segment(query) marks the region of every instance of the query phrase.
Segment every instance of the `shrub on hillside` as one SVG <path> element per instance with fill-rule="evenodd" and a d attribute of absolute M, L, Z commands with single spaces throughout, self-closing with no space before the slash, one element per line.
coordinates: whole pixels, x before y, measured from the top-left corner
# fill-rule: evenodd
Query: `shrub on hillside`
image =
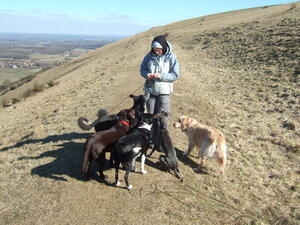
<path fill-rule="evenodd" d="M 3 107 L 7 107 L 11 105 L 11 102 L 9 98 L 5 97 L 3 99 L 2 97 L 1 106 Z"/>
<path fill-rule="evenodd" d="M 11 100 L 12 104 L 14 104 L 21 101 L 21 99 L 19 98 L 14 98 Z"/>
<path fill-rule="evenodd" d="M 58 82 L 56 81 L 48 81 L 47 84 L 50 88 L 51 87 L 58 85 Z"/>
<path fill-rule="evenodd" d="M 32 95 L 33 95 L 33 89 L 27 89 L 23 92 L 22 97 L 25 98 L 26 98 Z"/>
<path fill-rule="evenodd" d="M 40 83 L 36 82 L 35 82 L 33 86 L 33 90 L 36 92 L 42 92 L 44 89 L 44 85 Z"/>

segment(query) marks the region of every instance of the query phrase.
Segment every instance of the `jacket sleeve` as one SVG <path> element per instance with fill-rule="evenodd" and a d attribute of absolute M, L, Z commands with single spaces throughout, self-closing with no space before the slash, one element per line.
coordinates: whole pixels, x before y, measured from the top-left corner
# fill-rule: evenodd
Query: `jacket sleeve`
<path fill-rule="evenodd" d="M 160 76 L 160 81 L 171 82 L 178 80 L 179 76 L 179 66 L 177 58 L 175 54 L 173 52 L 170 58 L 170 68 L 168 73 L 161 73 Z"/>
<path fill-rule="evenodd" d="M 140 69 L 140 75 L 144 78 L 146 78 L 148 73 L 150 73 L 148 66 L 149 59 L 149 55 L 147 54 L 144 58 L 141 64 Z"/>

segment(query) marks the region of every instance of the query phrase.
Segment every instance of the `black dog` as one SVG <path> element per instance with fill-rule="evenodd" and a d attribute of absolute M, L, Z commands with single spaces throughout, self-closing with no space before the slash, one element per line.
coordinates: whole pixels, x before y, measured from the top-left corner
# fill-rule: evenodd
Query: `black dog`
<path fill-rule="evenodd" d="M 116 169 L 115 178 L 115 185 L 119 186 L 120 185 L 118 173 L 119 171 L 119 166 L 121 162 L 126 171 L 124 177 L 126 184 L 128 190 L 132 189 L 132 185 L 129 185 L 128 178 L 131 169 L 133 169 L 135 163 L 135 159 L 140 155 L 142 155 L 141 162 L 141 171 L 144 175 L 147 173 L 144 168 L 145 159 L 146 152 L 149 147 L 149 144 L 152 124 L 153 122 L 153 114 L 145 114 L 140 115 L 139 121 L 135 130 L 131 133 L 125 136 L 121 137 L 118 141 L 115 146 L 115 171 Z"/>
<path fill-rule="evenodd" d="M 168 114 L 165 112 L 161 112 L 155 117 L 157 117 L 157 121 L 153 124 L 153 129 L 157 132 L 156 137 L 154 150 L 160 147 L 165 154 L 166 155 L 160 155 L 159 159 L 169 170 L 173 170 L 177 178 L 181 181 L 183 181 L 183 179 L 181 175 L 180 174 L 178 167 L 178 160 L 175 149 L 174 149 L 171 137 L 166 127 Z"/>

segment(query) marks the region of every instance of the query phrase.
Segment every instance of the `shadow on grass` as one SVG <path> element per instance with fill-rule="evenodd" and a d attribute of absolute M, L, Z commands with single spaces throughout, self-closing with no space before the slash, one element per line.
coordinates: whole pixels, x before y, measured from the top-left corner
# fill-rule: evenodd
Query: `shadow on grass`
<path fill-rule="evenodd" d="M 44 165 L 41 165 L 32 169 L 31 172 L 32 175 L 38 175 L 38 176 L 52 179 L 62 181 L 67 181 L 66 176 L 67 176 L 81 180 L 83 180 L 80 175 L 80 171 L 82 160 L 82 155 L 84 144 L 82 143 L 76 143 L 72 141 L 61 144 L 55 146 L 60 147 L 57 149 L 45 152 L 36 157 L 23 157 L 19 160 L 30 159 L 39 159 L 51 157 L 56 159 Z"/>
<path fill-rule="evenodd" d="M 192 168 L 195 168 L 199 166 L 197 163 L 196 163 L 191 159 L 189 158 L 192 156 L 186 156 L 182 154 L 185 152 L 177 148 L 175 148 L 175 149 L 177 156 L 178 160 L 182 162 L 183 164 L 188 166 Z"/>
<path fill-rule="evenodd" d="M 7 151 L 14 148 L 21 147 L 27 144 L 41 144 L 54 143 L 54 147 L 58 147 L 56 149 L 44 152 L 37 156 L 33 157 L 24 156 L 17 159 L 20 160 L 31 160 L 49 158 L 54 158 L 54 160 L 50 162 L 36 167 L 31 170 L 31 175 L 37 175 L 41 177 L 52 179 L 60 181 L 68 181 L 66 177 L 70 177 L 79 180 L 86 181 L 86 179 L 82 178 L 81 173 L 82 160 L 84 148 L 84 143 L 78 143 L 73 140 L 80 139 L 85 139 L 89 137 L 92 133 L 77 133 L 74 132 L 57 135 L 52 135 L 42 139 L 28 139 L 24 140 L 26 137 L 21 138 L 24 139 L 14 145 L 1 149 L 0 151 Z M 96 172 L 98 168 L 96 161 L 92 161 L 91 168 L 91 176 L 90 178 L 107 185 L 112 186 L 112 184 L 100 178 Z M 147 158 L 145 164 L 151 167 L 158 168 L 156 169 L 161 170 L 159 163 L 155 163 L 148 159 Z M 108 158 L 110 154 L 109 152 L 106 156 L 104 171 L 109 169 L 109 162 Z M 54 142 L 60 142 L 65 141 L 64 143 L 56 144 Z"/>
<path fill-rule="evenodd" d="M 178 160 L 182 162 L 184 164 L 192 168 L 195 168 L 199 166 L 198 164 L 191 159 L 190 158 L 195 156 L 190 156 L 188 157 L 183 155 L 184 151 L 181 150 L 177 148 L 173 148 L 175 149 Z M 159 161 L 155 163 L 150 160 L 152 158 L 157 158 L 153 156 L 151 156 L 146 158 L 145 164 L 149 166 L 157 169 L 163 171 L 168 171 L 168 169 L 163 163 L 159 162 Z M 158 159 L 160 155 L 165 155 L 165 153 L 157 151 L 156 152 L 160 154 L 158 157 Z M 136 160 L 140 162 L 140 158 L 139 158 Z"/>
<path fill-rule="evenodd" d="M 46 164 L 36 167 L 31 170 L 31 174 L 46 178 L 62 181 L 67 181 L 66 176 L 68 176 L 80 180 L 84 180 L 81 176 L 80 172 L 82 163 L 82 157 L 84 149 L 84 143 L 78 143 L 73 140 L 80 139 L 85 139 L 89 137 L 92 133 L 80 133 L 73 132 L 57 135 L 52 135 L 42 139 L 29 139 L 23 140 L 27 137 L 23 137 L 21 141 L 12 146 L 7 147 L 0 150 L 0 152 L 7 151 L 11 149 L 21 147 L 27 144 L 46 144 L 52 142 L 57 149 L 45 152 L 35 157 L 30 157 L 24 156 L 17 159 L 20 160 L 31 160 L 47 158 L 54 158 L 54 160 Z M 56 142 L 60 142 L 65 140 L 65 143 L 59 144 L 55 144 Z M 91 171 L 95 170 L 95 165 L 92 164 Z"/>
<path fill-rule="evenodd" d="M 15 144 L 15 145 L 0 149 L 0 151 L 7 151 L 12 148 L 21 147 L 27 144 L 36 144 L 34 143 L 46 144 L 51 142 L 56 143 L 54 142 L 66 141 L 65 143 L 57 144 L 57 149 L 45 152 L 35 157 L 28 157 L 24 156 L 19 158 L 18 160 L 28 160 L 48 158 L 54 158 L 54 160 L 46 164 L 33 168 L 31 172 L 32 175 L 37 175 L 41 177 L 52 179 L 60 181 L 67 181 L 66 176 L 74 178 L 82 181 L 86 180 L 82 178 L 80 173 L 82 162 L 82 156 L 84 149 L 84 143 L 78 143 L 73 140 L 80 139 L 85 139 L 91 135 L 91 133 L 80 133 L 72 132 L 58 135 L 52 135 L 47 137 L 43 139 L 29 139 L 23 140 Z M 194 168 L 198 166 L 190 157 L 183 156 L 183 151 L 175 147 L 178 159 L 186 165 L 190 167 Z M 158 162 L 153 162 L 154 157 L 148 157 L 145 162 L 147 166 L 155 168 L 161 171 L 166 171 L 168 170 L 162 163 Z M 94 179 L 104 184 L 111 185 L 111 184 L 100 178 L 95 172 L 97 169 L 97 165 L 93 160 L 91 168 L 91 179 Z M 106 160 L 104 170 L 111 169 L 108 168 L 109 160 Z M 25 139 L 26 137 L 21 138 Z"/>
<path fill-rule="evenodd" d="M 82 159 L 83 155 L 84 147 L 84 143 L 77 143 L 72 141 L 58 145 L 58 149 L 42 153 L 42 154 L 36 157 L 25 157 L 19 158 L 20 160 L 29 159 L 39 159 L 49 157 L 55 158 L 55 160 L 49 163 L 36 167 L 31 170 L 31 174 L 60 181 L 67 181 L 66 176 L 77 179 L 77 180 L 86 181 L 86 179 L 81 176 Z M 108 184 L 105 180 L 101 179 L 96 173 L 98 169 L 96 161 L 92 161 L 90 172 L 92 173 L 90 179 L 95 179 L 101 183 Z M 104 171 L 108 169 L 109 160 L 105 160 L 105 165 L 108 165 L 104 169 Z"/>
<path fill-rule="evenodd" d="M 68 140 L 70 141 L 76 139 L 85 139 L 91 135 L 93 133 L 84 133 L 70 132 L 72 133 L 68 133 L 57 135 L 51 135 L 45 138 L 41 139 L 29 139 L 29 138 L 32 134 L 32 133 L 21 138 L 21 140 L 14 145 L 10 146 L 0 149 L 0 152 L 8 151 L 9 150 L 15 148 L 21 147 L 27 144 L 32 144 L 39 143 L 44 144 L 52 142 L 66 141 Z"/>
<path fill-rule="evenodd" d="M 72 140 L 81 139 L 85 139 L 91 135 L 91 133 L 76 133 L 74 132 L 57 135 L 52 135 L 47 137 L 43 139 L 28 139 L 17 143 L 13 146 L 7 147 L 0 150 L 1 151 L 6 151 L 12 148 L 20 147 L 27 144 L 45 144 L 53 142 L 67 141 L 65 143 L 53 145 L 59 148 L 54 150 L 48 151 L 42 153 L 38 156 L 34 157 L 30 157 L 24 156 L 17 159 L 19 160 L 31 160 L 47 158 L 54 158 L 54 160 L 46 164 L 36 167 L 31 170 L 31 175 L 38 175 L 38 176 L 52 179 L 62 181 L 67 181 L 66 176 L 72 177 L 81 180 L 80 170 L 82 162 L 82 156 L 84 147 L 84 143 L 78 143 Z"/>
<path fill-rule="evenodd" d="M 184 151 L 180 150 L 177 148 L 175 148 L 178 159 L 186 165 L 192 168 L 195 173 L 203 174 L 207 175 L 209 174 L 207 170 L 205 169 L 201 169 L 199 168 L 199 164 L 192 160 L 191 157 L 196 158 L 196 161 L 198 161 L 200 160 L 196 157 L 191 155 L 187 156 L 183 155 Z"/>

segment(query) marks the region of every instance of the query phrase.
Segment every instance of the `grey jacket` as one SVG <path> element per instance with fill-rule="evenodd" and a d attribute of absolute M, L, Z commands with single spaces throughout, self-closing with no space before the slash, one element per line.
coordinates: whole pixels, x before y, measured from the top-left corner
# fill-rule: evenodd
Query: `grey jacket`
<path fill-rule="evenodd" d="M 166 53 L 159 56 L 157 56 L 150 51 L 144 58 L 140 67 L 140 73 L 142 77 L 146 78 L 148 73 L 160 73 L 160 79 L 156 79 L 146 80 L 144 87 L 144 91 L 153 95 L 172 94 L 173 90 L 173 82 L 179 78 L 179 67 L 176 55 L 172 52 L 172 48 L 170 43 L 168 41 L 168 49 Z"/>

